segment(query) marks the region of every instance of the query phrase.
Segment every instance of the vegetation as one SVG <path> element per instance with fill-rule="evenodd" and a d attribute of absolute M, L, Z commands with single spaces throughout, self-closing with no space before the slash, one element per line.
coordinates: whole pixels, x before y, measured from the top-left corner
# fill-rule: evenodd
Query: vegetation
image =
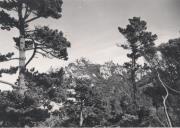
<path fill-rule="evenodd" d="M 134 96 L 133 96 L 135 104 L 136 104 L 136 90 L 137 92 L 136 83 L 136 72 L 139 68 L 142 65 L 137 64 L 137 60 L 142 56 L 148 52 L 150 48 L 151 48 L 154 46 L 154 42 L 157 38 L 157 35 L 153 35 L 151 32 L 147 32 L 146 29 L 147 29 L 146 22 L 142 20 L 141 21 L 139 17 L 133 17 L 133 19 L 129 19 L 130 24 L 128 25 L 127 25 L 126 29 L 124 29 L 120 27 L 118 28 L 120 33 L 124 35 L 124 36 L 127 40 L 127 44 L 120 45 L 125 49 L 129 49 L 131 51 L 130 55 L 128 52 L 127 57 L 131 59 L 131 61 L 127 63 L 125 63 L 125 67 L 128 68 L 130 68 L 131 72 L 131 79 L 133 86 Z"/>
<path fill-rule="evenodd" d="M 15 89 L 11 92 L 2 92 L 0 96 L 2 101 L 0 107 L 1 105 L 1 112 L 0 116 L 1 120 L 1 126 L 5 126 L 12 127 L 12 126 L 21 127 L 28 125 L 29 126 L 36 126 L 38 122 L 42 121 L 49 117 L 48 109 L 50 109 L 49 100 L 59 102 L 64 99 L 59 95 L 63 93 L 63 88 L 58 86 L 61 82 L 60 78 L 62 75 L 62 70 L 55 73 L 46 74 L 39 74 L 38 72 L 34 72 L 34 69 L 28 70 L 27 66 L 37 54 L 39 54 L 45 57 L 52 57 L 66 60 L 68 59 L 67 48 L 70 47 L 70 42 L 63 36 L 63 32 L 56 30 L 51 29 L 47 26 L 41 26 L 37 27 L 36 26 L 34 30 L 30 30 L 29 24 L 35 20 L 42 18 L 46 19 L 50 17 L 58 20 L 61 16 L 61 12 L 62 0 L 38 0 L 40 1 L 32 0 L 4 0 L 0 2 L 0 21 L 1 29 L 10 31 L 10 30 L 16 28 L 19 32 L 19 37 L 14 37 L 15 46 L 19 52 L 19 58 L 13 58 L 14 53 L 10 52 L 4 55 L 0 55 L 0 62 L 10 61 L 15 59 L 19 61 L 19 65 L 16 67 L 12 67 L 9 69 L 1 69 L 0 74 L 5 73 L 11 74 L 15 73 L 19 70 L 18 86 L 12 83 L 5 81 L 0 81 L 1 82 L 12 86 Z M 25 51 L 33 51 L 33 53 L 29 60 L 25 61 L 26 60 Z M 44 106 L 44 109 L 40 109 L 41 106 Z M 14 17 L 11 15 L 14 14 Z"/>
<path fill-rule="evenodd" d="M 13 54 L 14 53 L 9 53 L 6 55 L 2 56 L 2 61 L 5 61 L 15 59 L 19 60 L 19 81 L 18 81 L 20 93 L 24 93 L 26 89 L 25 80 L 25 75 L 24 77 L 25 71 L 27 66 L 35 56 L 36 54 L 40 54 L 46 57 L 51 57 L 49 56 L 55 57 L 61 59 L 67 59 L 67 48 L 71 45 L 63 35 L 63 33 L 58 31 L 59 30 L 53 30 L 46 26 L 41 27 L 37 27 L 33 30 L 30 30 L 29 25 L 32 22 L 40 18 L 48 18 L 50 17 L 55 19 L 59 19 L 61 16 L 61 12 L 62 0 L 43 0 L 37 1 L 33 0 L 2 0 L 4 1 L 0 1 L 0 8 L 2 9 L 0 12 L 0 21 L 1 29 L 10 31 L 13 27 L 19 30 L 19 37 L 14 37 L 14 42 L 16 43 L 16 47 L 19 52 L 19 58 L 11 58 Z M 26 58 L 25 53 L 28 50 L 33 50 L 33 53 L 29 60 L 25 62 Z M 12 13 L 17 15 L 17 17 L 11 17 Z"/>
<path fill-rule="evenodd" d="M 180 90 L 179 86 L 180 80 L 180 38 L 176 39 L 172 39 L 158 46 L 154 45 L 157 38 L 157 35 L 147 31 L 147 23 L 139 17 L 135 17 L 129 19 L 129 23 L 126 28 L 118 27 L 119 32 L 123 35 L 127 42 L 120 46 L 129 51 L 127 57 L 131 60 L 121 65 L 111 61 L 103 64 L 95 64 L 84 58 L 79 59 L 75 62 L 69 63 L 66 67 L 58 69 L 54 69 L 49 72 L 43 73 L 38 72 L 35 68 L 28 69 L 27 66 L 37 54 L 51 58 L 51 57 L 66 60 L 68 59 L 67 48 L 70 47 L 70 42 L 63 36 L 63 32 L 51 29 L 47 26 L 37 27 L 33 30 L 30 30 L 29 23 L 40 18 L 50 18 L 59 19 L 61 15 L 62 0 L 4 0 L 0 2 L 0 21 L 1 29 L 10 31 L 15 28 L 19 30 L 19 37 L 14 37 L 15 46 L 19 52 L 19 57 L 14 59 L 14 53 L 10 52 L 6 54 L 0 54 L 0 63 L 7 62 L 14 60 L 18 60 L 20 65 L 0 70 L 0 77 L 4 73 L 13 74 L 19 71 L 19 77 L 16 84 L 5 81 L 0 81 L 2 83 L 12 86 L 14 90 L 0 92 L 0 126 L 3 127 L 89 127 L 113 127 L 117 126 L 130 127 L 165 127 L 180 126 L 180 109 L 179 111 L 180 103 Z M 25 61 L 25 52 L 30 50 L 34 51 L 29 60 Z M 137 60 L 141 58 L 144 60 L 144 64 L 140 64 Z M 11 17 L 12 12 L 18 15 L 16 17 Z"/>

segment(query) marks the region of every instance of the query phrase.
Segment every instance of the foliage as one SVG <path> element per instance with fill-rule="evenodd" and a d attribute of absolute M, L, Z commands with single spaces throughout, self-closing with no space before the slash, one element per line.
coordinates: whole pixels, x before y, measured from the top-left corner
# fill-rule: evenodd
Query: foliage
<path fill-rule="evenodd" d="M 146 117 L 144 116 L 148 117 L 148 114 L 144 115 L 140 114 L 141 108 L 135 108 L 132 98 L 133 96 L 131 85 L 131 82 L 129 82 L 129 74 L 122 66 L 114 64 L 113 62 L 108 62 L 103 65 L 93 64 L 91 62 L 83 60 L 78 60 L 77 63 L 73 63 L 69 64 L 65 71 L 64 84 L 67 84 L 68 89 L 67 102 L 63 105 L 65 105 L 62 109 L 66 109 L 66 119 L 62 122 L 56 126 L 80 126 L 80 113 L 83 113 L 83 126 L 120 126 L 139 126 L 142 122 L 138 120 L 142 120 Z M 137 92 L 138 98 L 138 104 L 140 104 L 142 108 L 144 107 L 149 111 L 148 107 L 152 106 L 151 99 L 144 95 L 143 90 Z M 108 71 L 109 77 L 103 77 Z"/>
<path fill-rule="evenodd" d="M 125 49 L 131 51 L 126 56 L 131 60 L 123 65 L 116 64 L 111 61 L 103 64 L 94 64 L 84 58 L 71 63 L 67 67 L 44 73 L 40 73 L 33 68 L 29 70 L 26 67 L 37 54 L 50 58 L 55 58 L 67 60 L 68 58 L 67 48 L 71 46 L 69 41 L 67 40 L 62 31 L 50 29 L 48 26 L 39 26 L 32 30 L 29 28 L 29 23 L 39 18 L 50 18 L 60 19 L 62 10 L 62 0 L 4 0 L 0 2 L 0 24 L 2 30 L 10 30 L 13 28 L 19 29 L 20 37 L 13 37 L 17 49 L 20 50 L 20 38 L 25 37 L 25 51 L 32 50 L 33 54 L 24 66 L 23 73 L 26 80 L 27 91 L 22 96 L 17 90 L 0 92 L 0 127 L 22 127 L 31 126 L 29 127 L 40 126 L 59 127 L 63 126 L 72 127 L 91 127 L 106 126 L 111 127 L 115 126 L 132 127 L 166 127 L 169 125 L 166 117 L 168 113 L 173 126 L 180 126 L 180 113 L 179 109 L 180 105 L 179 97 L 180 91 L 179 85 L 180 81 L 180 60 L 179 56 L 180 50 L 180 38 L 168 40 L 168 42 L 156 47 L 154 42 L 158 36 L 147 31 L 147 23 L 138 17 L 129 18 L 129 24 L 124 28 L 118 27 L 119 32 L 126 38 L 127 42 L 121 46 Z M 13 58 L 14 54 L 10 52 L 6 54 L 0 54 L 0 62 L 5 62 L 13 60 L 20 60 L 20 58 Z M 4 73 L 12 74 L 16 73 L 19 67 L 10 67 L 10 69 L 0 69 L 0 76 Z M 138 64 L 137 60 L 142 57 L 145 59 L 144 65 Z M 18 15 L 12 18 L 12 12 Z M 57 105 L 55 111 L 52 102 Z M 168 95 L 165 103 L 164 101 L 168 91 Z"/>
<path fill-rule="evenodd" d="M 125 29 L 120 27 L 118 27 L 120 33 L 127 39 L 127 43 L 122 45 L 121 45 L 124 49 L 128 49 L 132 52 L 129 54 L 127 54 L 127 57 L 134 60 L 135 61 L 145 53 L 147 54 L 149 52 L 153 52 L 154 45 L 154 41 L 157 39 L 157 35 L 153 34 L 150 32 L 146 31 L 147 29 L 146 23 L 147 24 L 144 20 L 142 20 L 138 17 L 134 17 L 131 19 L 129 19 L 130 24 L 127 25 Z M 136 68 L 139 68 L 136 66 L 135 64 Z"/>
<path fill-rule="evenodd" d="M 134 95 L 133 93 L 134 101 L 135 105 L 136 103 L 136 94 L 137 90 L 136 83 L 136 72 L 140 67 L 140 66 L 137 62 L 138 59 L 145 54 L 151 53 L 153 52 L 154 42 L 157 38 L 157 35 L 153 35 L 151 32 L 147 32 L 146 29 L 147 29 L 146 22 L 140 19 L 140 17 L 134 17 L 131 19 L 129 19 L 129 23 L 131 23 L 127 25 L 125 29 L 120 27 L 118 27 L 119 32 L 127 39 L 127 43 L 120 46 L 125 49 L 130 50 L 130 53 L 126 54 L 128 55 L 126 56 L 132 60 L 129 62 L 127 62 L 123 65 L 128 69 L 130 69 L 131 73 L 131 79 L 133 87 Z"/>
<path fill-rule="evenodd" d="M 101 119 L 101 115 L 103 112 L 101 97 L 99 93 L 96 89 L 95 87 L 92 87 L 90 81 L 85 79 L 84 80 L 80 79 L 76 79 L 76 86 L 73 88 L 75 92 L 75 94 L 71 94 L 71 98 L 74 98 L 75 100 L 74 102 L 70 101 L 66 101 L 68 102 L 66 103 L 68 107 L 67 112 L 70 119 L 68 120 L 77 120 L 76 125 L 79 126 L 79 123 L 82 117 L 82 120 L 83 126 L 92 126 L 99 125 L 99 123 Z M 81 114 L 82 112 L 82 116 L 81 118 Z"/>
<path fill-rule="evenodd" d="M 161 44 L 158 48 L 158 49 L 161 53 L 161 56 L 162 58 L 160 62 L 162 63 L 162 66 L 160 72 L 162 79 L 166 85 L 170 94 L 169 95 L 168 104 L 169 110 L 169 114 L 171 118 L 172 122 L 174 122 L 173 126 L 179 126 L 180 123 L 178 119 L 179 117 L 179 110 L 177 109 L 179 105 L 179 99 L 178 97 L 180 93 L 179 82 L 180 79 L 179 74 L 180 69 L 179 64 L 180 64 L 179 57 L 180 47 L 179 47 L 180 42 L 179 38 L 175 38 L 177 39 L 172 39 L 167 42 L 168 43 Z"/>
<path fill-rule="evenodd" d="M 40 1 L 32 0 L 2 0 L 4 1 L 0 1 L 0 8 L 2 9 L 0 12 L 0 21 L 1 29 L 4 30 L 11 30 L 11 28 L 15 28 L 18 29 L 20 34 L 19 37 L 15 37 L 13 38 L 16 44 L 17 49 L 20 51 L 20 55 L 22 54 L 22 50 L 19 46 L 20 46 L 20 38 L 24 37 L 25 41 L 25 48 L 23 48 L 23 50 L 27 51 L 28 50 L 33 50 L 33 53 L 29 60 L 27 61 L 25 65 L 23 63 L 23 66 L 19 66 L 19 70 L 22 75 L 24 75 L 24 71 L 26 67 L 31 61 L 35 56 L 36 54 L 40 54 L 46 57 L 50 56 L 55 58 L 67 60 L 68 59 L 67 48 L 70 47 L 70 42 L 64 37 L 62 32 L 60 32 L 57 30 L 53 30 L 46 26 L 42 27 L 36 27 L 35 30 L 30 30 L 29 25 L 29 23 L 39 18 L 46 18 L 50 17 L 55 19 L 59 19 L 61 16 L 62 8 L 62 0 L 38 0 Z M 8 53 L 8 54 L 0 56 L 0 61 L 8 61 L 13 59 L 11 58 L 14 53 Z M 18 59 L 20 63 L 22 59 L 23 58 L 15 58 Z M 11 14 L 15 14 L 12 18 Z M 22 78 L 20 77 L 20 79 L 24 79 Z M 8 72 L 7 69 L 6 72 Z"/>
<path fill-rule="evenodd" d="M 62 83 L 63 70 L 56 71 L 48 73 L 39 73 L 33 69 L 31 69 L 31 71 L 26 70 L 26 77 L 28 88 L 24 96 L 20 95 L 17 91 L 7 92 L 0 92 L 1 96 L 0 96 L 2 103 L 1 101 L 0 108 L 1 108 L 0 119 L 2 123 L 1 126 L 6 126 L 10 127 L 11 126 L 22 127 L 26 125 L 27 126 L 37 126 L 43 121 L 50 117 L 50 111 L 52 108 L 51 102 L 53 101 L 57 103 L 59 103 L 64 102 L 66 98 L 65 87 L 63 87 L 61 83 Z"/>
<path fill-rule="evenodd" d="M 18 58 L 13 58 L 14 54 L 13 52 L 10 52 L 6 54 L 0 54 L 0 62 L 5 62 L 16 59 Z M 18 69 L 18 67 L 11 67 L 8 69 L 0 69 L 0 77 L 1 77 L 3 73 L 12 74 L 16 73 Z"/>
<path fill-rule="evenodd" d="M 62 83 L 63 76 L 64 72 L 62 68 L 61 69 L 57 71 L 53 71 L 49 73 L 40 73 L 33 68 L 33 69 L 29 70 L 31 71 L 26 70 L 26 73 L 27 85 L 29 89 L 34 91 L 34 93 L 38 93 L 39 97 L 40 96 L 45 100 L 53 101 L 57 103 L 61 103 L 61 102 L 65 101 L 66 97 L 66 93 L 65 90 L 66 88 Z"/>
<path fill-rule="evenodd" d="M 37 108 L 39 105 L 38 95 L 30 92 L 27 92 L 25 96 L 24 97 L 20 96 L 17 92 L 13 91 L 14 92 L 1 92 L 0 95 L 1 102 L 0 106 L 1 110 L 0 113 L 1 127 L 22 127 L 26 125 L 31 126 L 35 126 L 37 122 L 43 121 L 50 116 L 48 112 L 47 109 L 42 110 L 44 109 Z"/>
<path fill-rule="evenodd" d="M 3 9 L 0 14 L 1 19 L 0 24 L 2 25 L 2 29 L 6 29 L 9 30 L 14 27 L 20 29 L 21 26 L 18 25 L 18 20 L 15 18 L 10 16 L 5 10 L 8 11 L 13 11 L 20 14 L 20 11 L 25 10 L 25 13 L 23 17 L 20 18 L 24 18 L 22 19 L 26 20 L 26 23 L 41 17 L 46 18 L 51 17 L 56 19 L 61 17 L 61 15 L 62 7 L 61 9 L 62 4 L 62 0 L 50 0 L 52 1 L 46 0 L 38 0 L 40 1 L 32 0 L 4 0 L 0 2 L 0 7 Z M 31 16 L 30 15 L 34 16 L 35 17 L 31 19 L 27 19 Z M 22 16 L 22 13 L 21 14 Z"/>
<path fill-rule="evenodd" d="M 4 55 L 0 55 L 0 62 L 10 61 L 15 59 L 19 60 L 19 67 L 12 67 L 9 69 L 0 69 L 0 75 L 3 73 L 7 73 L 11 74 L 16 73 L 19 68 L 19 80 L 18 78 L 19 87 L 12 91 L 14 92 L 1 93 L 1 97 L 3 102 L 0 106 L 2 109 L 0 116 L 1 116 L 2 126 L 6 126 L 8 127 L 13 126 L 22 127 L 26 125 L 31 126 L 36 126 L 36 122 L 37 123 L 44 120 L 49 117 L 49 110 L 53 107 L 49 104 L 53 101 L 57 102 L 61 102 L 65 100 L 65 93 L 64 89 L 61 85 L 61 78 L 63 71 L 61 70 L 57 72 L 45 73 L 40 73 L 26 69 L 27 66 L 36 55 L 37 53 L 46 57 L 53 57 L 66 60 L 68 59 L 67 48 L 70 47 L 70 42 L 64 37 L 63 32 L 56 30 L 51 29 L 47 26 L 41 27 L 35 27 L 35 29 L 30 28 L 29 25 L 31 22 L 40 18 L 50 18 L 58 19 L 61 17 L 62 7 L 62 0 L 2 0 L 0 3 L 0 26 L 2 30 L 7 30 L 9 31 L 14 28 L 19 31 L 19 36 L 13 38 L 16 45 L 17 50 L 19 50 L 20 58 L 13 58 L 14 53 L 8 53 Z M 34 52 L 28 61 L 24 64 L 25 59 L 24 52 L 31 50 Z M 24 94 L 24 85 L 27 89 Z M 6 82 L 2 82 L 11 85 L 15 86 Z M 43 109 L 37 107 L 41 107 L 44 106 Z M 26 79 L 24 83 L 24 78 Z M 24 43 L 23 38 L 25 41 Z"/>

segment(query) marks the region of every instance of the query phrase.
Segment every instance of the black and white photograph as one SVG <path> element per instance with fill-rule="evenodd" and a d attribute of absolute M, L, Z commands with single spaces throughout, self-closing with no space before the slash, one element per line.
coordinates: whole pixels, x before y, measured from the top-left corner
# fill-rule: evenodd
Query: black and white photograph
<path fill-rule="evenodd" d="M 41 128 L 47 127 L 48 128 L 77 127 L 100 128 L 113 127 L 117 128 L 124 127 L 180 127 L 180 0 L 0 0 L 0 127 L 21 127 L 28 128 L 32 127 Z"/>

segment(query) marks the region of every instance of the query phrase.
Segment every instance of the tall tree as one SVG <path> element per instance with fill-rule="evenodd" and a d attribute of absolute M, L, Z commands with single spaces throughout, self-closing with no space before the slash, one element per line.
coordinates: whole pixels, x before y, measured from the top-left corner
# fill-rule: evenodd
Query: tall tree
<path fill-rule="evenodd" d="M 29 23 L 40 18 L 47 18 L 52 17 L 50 18 L 59 19 L 61 16 L 62 8 L 62 0 L 7 0 L 2 0 L 4 1 L 0 1 L 0 9 L 1 7 L 0 16 L 0 21 L 1 29 L 6 30 L 10 30 L 13 28 L 15 28 L 19 30 L 19 37 L 14 37 L 14 41 L 16 42 L 16 46 L 19 51 L 19 88 L 20 93 L 23 94 L 27 88 L 25 84 L 25 75 L 24 77 L 26 67 L 29 63 L 34 57 L 37 53 L 47 57 L 55 57 L 61 59 L 67 59 L 67 47 L 70 47 L 70 44 L 65 37 L 64 37 L 62 32 L 57 30 L 53 30 L 47 27 L 48 26 L 41 27 L 37 27 L 33 30 L 29 30 Z M 25 61 L 26 59 L 25 52 L 28 50 L 33 50 L 33 53 L 29 60 Z"/>
<path fill-rule="evenodd" d="M 133 87 L 134 102 L 136 105 L 136 93 L 137 89 L 136 84 L 136 71 L 138 70 L 139 66 L 139 65 L 137 62 L 137 61 L 143 54 L 145 52 L 149 50 L 149 48 L 154 46 L 154 42 L 157 38 L 157 35 L 153 34 L 150 32 L 146 31 L 147 29 L 147 25 L 145 21 L 140 19 L 140 17 L 132 17 L 134 18 L 130 19 L 129 20 L 130 25 L 129 23 L 125 28 L 118 27 L 119 32 L 127 39 L 127 42 L 124 44 L 120 46 L 124 48 L 125 49 L 130 50 L 130 53 L 126 54 L 128 55 L 126 56 L 132 60 L 124 65 L 127 67 L 130 67 L 131 73 L 131 79 Z"/>

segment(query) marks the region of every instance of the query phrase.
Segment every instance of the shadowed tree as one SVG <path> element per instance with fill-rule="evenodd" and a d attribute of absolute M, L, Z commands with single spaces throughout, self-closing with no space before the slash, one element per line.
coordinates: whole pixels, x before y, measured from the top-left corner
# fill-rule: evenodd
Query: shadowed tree
<path fill-rule="evenodd" d="M 70 42 L 68 42 L 61 31 L 51 29 L 46 26 L 42 27 L 37 27 L 33 30 L 29 30 L 29 23 L 40 18 L 47 18 L 52 17 L 50 18 L 59 19 L 61 16 L 62 8 L 62 0 L 7 0 L 2 0 L 4 1 L 0 1 L 0 9 L 1 7 L 0 16 L 0 21 L 1 29 L 10 31 L 13 27 L 19 30 L 19 37 L 14 37 L 14 41 L 16 42 L 16 47 L 19 51 L 19 58 L 15 58 L 19 60 L 19 90 L 21 94 L 25 94 L 24 93 L 26 89 L 24 72 L 25 72 L 26 67 L 34 57 L 36 54 L 40 54 L 46 57 L 54 57 L 60 59 L 67 59 L 67 47 L 70 47 Z M 33 53 L 29 60 L 25 61 L 26 59 L 25 52 L 28 50 L 33 50 Z"/>
<path fill-rule="evenodd" d="M 121 47 L 130 51 L 131 52 L 127 54 L 127 57 L 131 59 L 131 61 L 126 63 L 125 62 L 125 66 L 131 70 L 131 79 L 133 87 L 133 94 L 134 102 L 136 105 L 136 93 L 137 89 L 136 84 L 136 72 L 140 66 L 137 62 L 137 60 L 144 54 L 142 53 L 148 52 L 150 48 L 154 46 L 154 42 L 157 38 L 157 35 L 152 34 L 151 32 L 147 32 L 146 29 L 147 29 L 146 22 L 140 19 L 140 17 L 134 17 L 131 19 L 129 19 L 129 24 L 124 28 L 118 27 L 119 32 L 127 39 L 127 42 L 125 44 L 121 45 Z"/>

